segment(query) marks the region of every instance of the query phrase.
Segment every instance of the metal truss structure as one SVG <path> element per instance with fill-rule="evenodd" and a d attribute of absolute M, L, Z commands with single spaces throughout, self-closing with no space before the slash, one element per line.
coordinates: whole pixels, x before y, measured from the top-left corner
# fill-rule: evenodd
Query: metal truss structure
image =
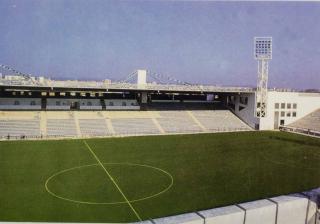
<path fill-rule="evenodd" d="M 137 84 L 137 71 L 133 72 L 123 79 L 115 82 L 95 81 L 63 80 L 65 81 L 46 79 L 29 75 L 27 76 L 22 73 L 10 68 L 7 66 L 1 68 L 9 71 L 15 77 L 12 79 L 0 78 L 0 87 L 10 87 L 10 89 L 17 88 L 17 89 L 30 88 L 47 89 L 51 90 L 58 89 L 68 89 L 68 91 L 90 91 L 94 92 L 128 91 L 167 92 L 185 92 L 202 93 L 225 92 L 232 92 L 236 93 L 245 92 L 255 92 L 254 88 L 246 87 L 228 87 L 212 85 L 206 85 L 192 84 L 181 81 L 170 76 L 160 74 L 155 72 L 147 71 L 148 82 L 142 86 Z"/>
<path fill-rule="evenodd" d="M 268 98 L 267 100 L 268 92 L 268 75 L 269 71 L 268 67 L 268 63 L 272 58 L 272 37 L 255 37 L 254 40 L 254 56 L 257 61 L 258 59 L 258 79 L 257 84 L 256 99 L 255 116 L 259 118 L 262 118 L 267 116 L 267 108 Z"/>
<path fill-rule="evenodd" d="M 166 84 L 162 84 L 148 83 L 142 87 L 137 84 L 131 83 L 127 83 L 119 82 L 109 83 L 94 81 L 82 81 L 72 80 L 68 81 L 46 80 L 43 82 L 23 80 L 10 80 L 0 79 L 0 88 L 3 87 L 3 88 L 10 87 L 10 89 L 27 89 L 31 88 L 35 89 L 37 88 L 45 90 L 63 89 L 67 89 L 69 91 L 87 91 L 96 92 L 129 91 L 135 91 L 160 92 L 164 91 L 173 92 L 186 92 L 203 93 L 226 92 L 231 92 L 238 93 L 243 92 L 248 93 L 252 93 L 256 90 L 254 88 L 246 87 L 230 87 L 207 85 L 184 85 Z"/>

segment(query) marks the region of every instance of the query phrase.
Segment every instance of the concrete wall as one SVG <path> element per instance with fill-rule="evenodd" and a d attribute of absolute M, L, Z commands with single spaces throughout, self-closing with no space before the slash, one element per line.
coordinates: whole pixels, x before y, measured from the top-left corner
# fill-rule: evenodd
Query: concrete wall
<path fill-rule="evenodd" d="M 255 93 L 250 93 L 252 94 L 243 93 L 245 94 L 236 95 L 235 98 L 235 109 L 233 112 L 247 124 L 252 128 L 255 128 L 255 125 L 259 123 L 259 120 L 254 116 L 255 112 Z M 240 97 L 247 97 L 248 101 L 247 104 L 242 104 L 240 101 Z M 241 110 L 240 111 L 240 107 L 245 107 Z"/>
<path fill-rule="evenodd" d="M 259 223 L 260 224 L 274 224 L 276 221 L 277 209 L 277 205 L 273 202 L 269 200 L 265 199 L 264 200 L 260 200 L 244 203 L 238 205 L 245 210 L 246 218 L 245 223 L 248 224 L 255 224 Z"/>
<path fill-rule="evenodd" d="M 242 209 L 237 206 L 226 206 L 228 207 L 224 207 L 201 211 L 198 214 L 202 216 L 204 220 L 204 223 L 209 224 L 214 224 L 218 223 L 225 224 L 243 224 L 244 222 L 245 217 L 245 213 L 243 209 Z"/>
<path fill-rule="evenodd" d="M 320 188 L 310 191 L 305 192 L 301 193 L 304 194 L 304 195 L 309 198 L 307 215 L 306 224 L 311 224 L 320 223 L 319 220 L 317 223 L 317 213 L 316 213 L 318 205 L 320 201 Z"/>
<path fill-rule="evenodd" d="M 308 198 L 302 195 L 296 194 L 298 195 L 289 195 L 276 197 L 269 199 L 271 200 L 277 204 L 277 224 L 288 224 L 286 223 L 295 224 L 300 224 L 305 223 L 307 214 L 308 204 Z"/>
<path fill-rule="evenodd" d="M 137 106 L 139 105 L 137 101 L 138 100 L 132 99 L 106 99 L 104 100 L 107 107 L 108 106 L 124 106 L 123 103 L 125 103 L 125 106 Z M 111 104 L 113 105 L 110 105 Z"/>
<path fill-rule="evenodd" d="M 203 224 L 203 218 L 197 214 L 195 213 L 185 213 L 187 214 L 183 214 L 175 216 L 166 217 L 157 219 L 153 219 L 152 222 L 156 224 L 173 224 L 177 223 L 182 224 Z"/>
<path fill-rule="evenodd" d="M 40 110 L 41 108 L 41 99 L 37 98 L 0 98 L 0 109 L 7 110 Z"/>
<path fill-rule="evenodd" d="M 107 99 L 103 101 L 105 101 L 106 109 L 107 110 L 140 110 L 140 107 L 137 101 L 138 100 L 132 99 Z"/>
<path fill-rule="evenodd" d="M 139 222 L 142 224 L 146 223 L 165 224 L 179 224 L 177 223 L 190 224 L 317 224 L 317 202 L 320 198 L 320 188 L 298 194 L 284 195 L 276 197 L 249 202 L 239 204 L 196 212 L 150 220 L 149 221 Z"/>
<path fill-rule="evenodd" d="M 137 70 L 137 84 L 140 85 L 145 85 L 147 82 L 147 71 L 145 70 Z"/>

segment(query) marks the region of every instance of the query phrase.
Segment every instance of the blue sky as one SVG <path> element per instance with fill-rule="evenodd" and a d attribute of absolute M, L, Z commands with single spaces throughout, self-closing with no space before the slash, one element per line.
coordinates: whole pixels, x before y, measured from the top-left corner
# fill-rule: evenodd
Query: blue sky
<path fill-rule="evenodd" d="M 144 68 L 161 74 L 168 75 L 187 82 L 209 84 L 252 86 L 256 85 L 257 63 L 253 58 L 253 36 L 273 36 L 273 58 L 270 64 L 269 87 L 312 88 L 320 88 L 320 2 L 235 2 L 151 1 L 142 1 L 50 0 L 0 0 L 0 63 L 9 65 L 23 72 L 63 79 L 120 79 L 138 68 Z"/>

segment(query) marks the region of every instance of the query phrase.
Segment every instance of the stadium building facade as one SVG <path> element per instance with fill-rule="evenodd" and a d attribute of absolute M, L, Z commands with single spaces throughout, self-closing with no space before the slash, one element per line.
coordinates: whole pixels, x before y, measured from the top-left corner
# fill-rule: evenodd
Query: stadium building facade
<path fill-rule="evenodd" d="M 244 120 L 247 124 L 253 128 L 260 130 L 275 130 L 282 126 L 287 126 L 295 122 L 309 114 L 316 111 L 320 108 L 320 93 L 301 92 L 289 91 L 291 92 L 276 90 L 268 90 L 267 97 L 268 97 L 267 106 L 267 112 L 265 117 L 261 118 L 254 116 L 255 112 L 255 108 L 256 103 L 255 98 L 255 93 L 241 93 L 237 95 L 233 95 L 228 99 L 228 103 L 237 116 Z"/>
<path fill-rule="evenodd" d="M 45 112 L 54 111 L 68 111 L 72 112 L 81 111 L 149 111 L 178 110 L 194 111 L 189 118 L 194 121 L 189 126 L 198 125 L 198 129 L 194 129 L 194 132 L 200 131 L 213 132 L 224 129 L 223 125 L 217 126 L 209 126 L 207 122 L 218 123 L 215 116 L 210 120 L 201 122 L 202 117 L 195 110 L 207 110 L 216 111 L 222 108 L 230 111 L 246 124 L 246 129 L 265 130 L 273 130 L 293 124 L 297 121 L 320 108 L 320 93 L 300 92 L 269 89 L 266 96 L 267 98 L 264 116 L 257 116 L 257 89 L 246 87 L 228 87 L 184 84 L 160 84 L 147 82 L 148 72 L 144 70 L 138 70 L 135 74 L 137 83 L 121 82 L 112 83 L 108 79 L 100 82 L 92 81 L 59 81 L 38 77 L 25 77 L 18 75 L 3 76 L 0 80 L 0 108 L 3 112 L 1 120 L 11 120 L 4 111 L 38 111 L 42 115 L 39 123 L 41 127 L 41 118 L 46 117 Z M 163 130 L 166 125 L 156 121 L 155 123 L 160 133 L 171 133 Z M 180 129 L 176 132 L 192 132 L 193 128 L 185 127 L 186 131 Z M 143 120 L 136 119 L 135 126 L 139 127 L 139 122 Z M 169 117 L 163 116 L 162 118 L 170 120 Z M 297 127 L 304 129 L 310 129 L 307 127 Z M 8 135 L 12 134 L 8 128 Z M 41 135 L 47 131 L 40 131 Z M 226 129 L 231 130 L 226 124 Z M 5 126 L 11 125 L 5 122 Z M 319 131 L 317 127 L 313 131 Z M 108 114 L 103 117 L 108 118 Z M 157 116 L 151 118 L 157 119 Z"/>

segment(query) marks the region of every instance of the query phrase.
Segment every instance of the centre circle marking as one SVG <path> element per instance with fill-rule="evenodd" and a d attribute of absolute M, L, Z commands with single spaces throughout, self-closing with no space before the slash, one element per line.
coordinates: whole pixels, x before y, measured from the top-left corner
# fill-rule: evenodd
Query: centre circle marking
<path fill-rule="evenodd" d="M 85 201 L 70 199 L 72 198 L 63 197 L 55 193 L 51 190 L 49 189 L 48 185 L 50 181 L 61 174 L 74 170 L 83 168 L 97 166 L 101 166 L 98 164 L 88 164 L 90 165 L 85 165 L 73 167 L 68 169 L 65 169 L 56 173 L 55 173 L 46 180 L 45 184 L 45 188 L 48 193 L 55 197 L 66 201 L 83 204 L 100 205 L 110 205 L 121 204 L 125 204 L 128 202 L 127 201 L 105 202 L 99 202 Z M 148 168 L 153 169 L 159 171 L 164 174 L 168 177 L 170 178 L 170 184 L 165 188 L 157 193 L 144 197 L 131 200 L 128 201 L 131 202 L 136 202 L 145 200 L 153 198 L 158 196 L 164 193 L 170 189 L 172 187 L 173 183 L 173 179 L 172 175 L 168 172 L 164 170 L 157 167 L 152 166 L 143 164 L 127 163 L 102 163 L 105 165 L 135 166 Z"/>

